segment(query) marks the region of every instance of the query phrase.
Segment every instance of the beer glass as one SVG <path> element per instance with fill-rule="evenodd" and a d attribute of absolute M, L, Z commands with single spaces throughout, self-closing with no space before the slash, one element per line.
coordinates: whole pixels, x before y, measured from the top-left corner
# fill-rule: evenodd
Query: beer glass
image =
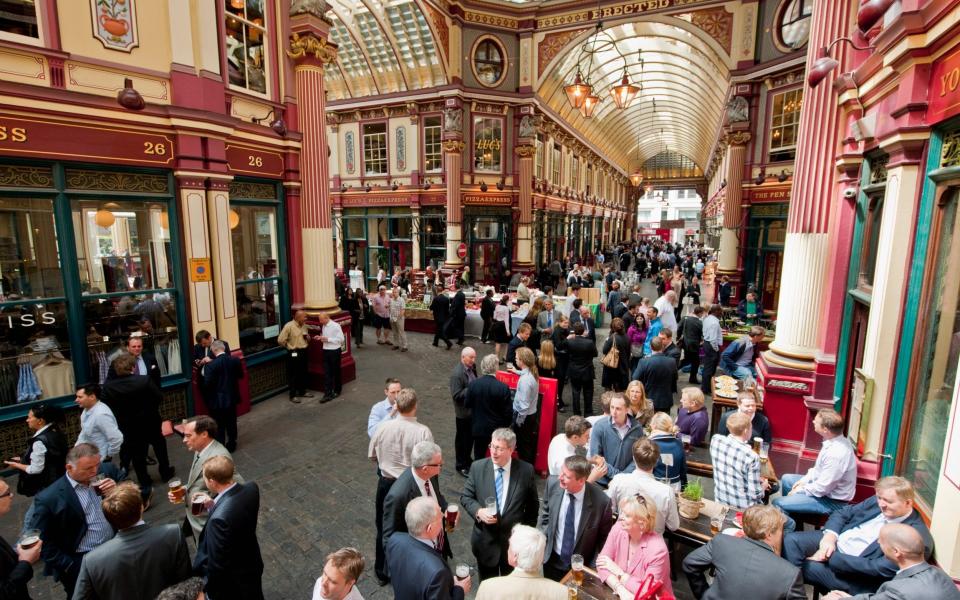
<path fill-rule="evenodd" d="M 692 441 L 691 435 L 687 434 L 681 434 L 681 438 L 684 450 L 684 451 L 689 453 L 691 449 L 691 439 Z"/>
<path fill-rule="evenodd" d="M 487 497 L 485 501 L 485 506 L 487 510 L 491 515 L 496 516 L 498 513 L 497 505 L 497 501 L 495 497 Z"/>
<path fill-rule="evenodd" d="M 106 478 L 103 474 L 98 473 L 91 478 L 89 484 L 95 490 L 98 495 L 103 496 L 103 492 L 101 491 L 100 486 Z"/>
<path fill-rule="evenodd" d="M 459 509 L 458 505 L 454 504 L 449 504 L 446 510 L 445 517 L 445 529 L 448 533 L 453 531 L 455 527 L 456 521 L 459 513 Z"/>
<path fill-rule="evenodd" d="M 194 516 L 198 516 L 202 514 L 206 509 L 206 502 L 208 498 L 204 493 L 198 493 L 193 496 L 191 506 L 191 512 Z"/>
<path fill-rule="evenodd" d="M 458 564 L 456 568 L 455 574 L 457 579 L 461 581 L 468 579 L 470 576 L 470 567 L 465 564 Z"/>
<path fill-rule="evenodd" d="M 577 586 L 582 586 L 584 575 L 584 559 L 582 555 L 574 554 L 571 558 L 571 567 L 573 575 L 573 579 L 576 583 Z"/>
<path fill-rule="evenodd" d="M 181 504 L 185 501 L 186 490 L 180 479 L 176 478 L 169 481 L 169 490 L 172 496 L 172 503 L 177 504 Z"/>
<path fill-rule="evenodd" d="M 18 544 L 22 549 L 28 549 L 36 545 L 40 540 L 40 530 L 36 529 L 29 529 L 24 531 L 19 539 Z"/>
<path fill-rule="evenodd" d="M 769 455 L 769 449 L 770 445 L 764 441 L 761 446 L 759 454 L 761 462 L 767 462 Z"/>

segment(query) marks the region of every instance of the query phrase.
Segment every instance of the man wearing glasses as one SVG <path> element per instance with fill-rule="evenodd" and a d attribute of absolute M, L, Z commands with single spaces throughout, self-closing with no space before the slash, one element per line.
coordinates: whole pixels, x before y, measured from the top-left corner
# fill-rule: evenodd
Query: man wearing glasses
<path fill-rule="evenodd" d="M 471 538 L 472 550 L 477 560 L 478 569 L 481 580 L 508 574 L 513 570 L 508 561 L 509 539 L 513 526 L 519 523 L 535 527 L 538 518 L 539 502 L 533 468 L 529 463 L 512 459 L 512 453 L 516 445 L 516 435 L 508 428 L 500 428 L 493 432 L 490 447 L 490 458 L 478 460 L 472 464 L 461 498 L 461 504 L 475 523 Z"/>

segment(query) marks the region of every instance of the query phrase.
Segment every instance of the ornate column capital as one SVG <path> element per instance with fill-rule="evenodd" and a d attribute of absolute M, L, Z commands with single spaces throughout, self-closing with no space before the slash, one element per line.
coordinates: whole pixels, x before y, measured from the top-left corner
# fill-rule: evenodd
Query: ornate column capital
<path fill-rule="evenodd" d="M 445 152 L 450 153 L 454 153 L 459 154 L 464 150 L 465 146 L 464 142 L 457 140 L 446 140 L 442 142 L 442 147 Z"/>
<path fill-rule="evenodd" d="M 530 158 L 535 156 L 536 152 L 536 147 L 532 145 L 519 145 L 515 147 L 515 153 L 521 158 Z"/>
<path fill-rule="evenodd" d="M 291 36 L 289 47 L 286 53 L 292 59 L 298 62 L 306 62 L 312 60 L 318 61 L 321 65 L 325 65 L 336 60 L 336 46 L 330 43 L 323 37 L 321 37 L 311 32 L 301 34 L 294 31 Z"/>
<path fill-rule="evenodd" d="M 745 131 L 731 131 L 724 135 L 723 142 L 728 146 L 742 146 L 747 144 L 752 138 L 752 133 Z"/>

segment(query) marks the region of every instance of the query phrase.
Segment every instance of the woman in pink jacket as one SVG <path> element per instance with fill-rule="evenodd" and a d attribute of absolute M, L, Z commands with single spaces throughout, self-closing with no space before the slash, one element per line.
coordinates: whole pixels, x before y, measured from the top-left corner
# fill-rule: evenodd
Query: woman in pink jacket
<path fill-rule="evenodd" d="M 657 516 L 656 506 L 651 498 L 642 493 L 622 499 L 619 505 L 619 521 L 612 529 L 596 562 L 600 578 L 624 600 L 632 600 L 640 587 L 644 585 L 644 591 L 650 588 L 645 580 L 652 574 L 653 581 L 662 584 L 658 598 L 672 598 L 669 554 L 663 538 L 653 530 Z"/>
<path fill-rule="evenodd" d="M 644 344 L 646 340 L 648 329 L 645 313 L 637 316 L 627 329 L 627 337 L 631 346 L 630 360 L 629 364 L 631 374 L 635 369 L 637 364 L 642 357 Z M 629 318 L 629 315 L 624 316 Z"/>

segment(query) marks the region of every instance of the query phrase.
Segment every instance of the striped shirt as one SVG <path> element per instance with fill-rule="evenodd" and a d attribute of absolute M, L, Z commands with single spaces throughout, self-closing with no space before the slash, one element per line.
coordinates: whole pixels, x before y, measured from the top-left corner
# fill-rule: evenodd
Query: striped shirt
<path fill-rule="evenodd" d="M 78 483 L 67 475 L 68 480 L 75 491 L 84 513 L 87 527 L 84 535 L 76 549 L 76 553 L 86 553 L 106 542 L 114 536 L 114 531 L 102 512 L 101 499 L 91 486 Z"/>

